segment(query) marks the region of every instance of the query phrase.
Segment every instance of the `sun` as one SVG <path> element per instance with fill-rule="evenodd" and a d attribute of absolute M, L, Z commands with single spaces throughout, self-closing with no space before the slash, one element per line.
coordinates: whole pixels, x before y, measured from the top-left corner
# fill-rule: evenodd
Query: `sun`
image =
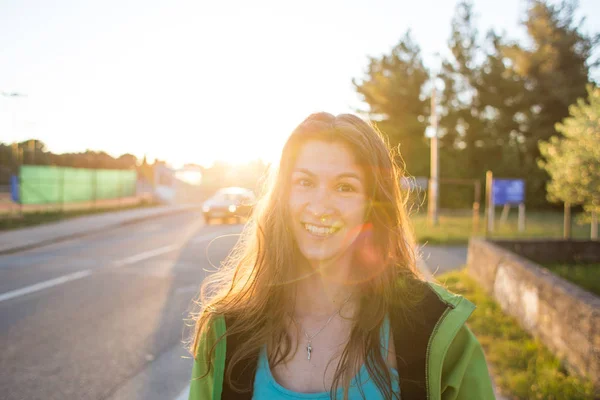
<path fill-rule="evenodd" d="M 226 124 L 208 123 L 202 127 L 202 132 L 197 134 L 190 133 L 184 142 L 173 141 L 164 143 L 155 150 L 157 154 L 165 154 L 160 159 L 166 159 L 173 167 L 182 167 L 186 164 L 191 163 L 209 167 L 216 162 L 223 162 L 236 166 L 242 166 L 250 162 L 260 160 L 267 164 L 277 161 L 284 143 L 298 121 L 292 118 L 286 121 L 281 121 L 275 118 L 266 125 L 263 119 L 257 117 L 254 121 L 247 118 L 238 121 L 234 120 Z"/>

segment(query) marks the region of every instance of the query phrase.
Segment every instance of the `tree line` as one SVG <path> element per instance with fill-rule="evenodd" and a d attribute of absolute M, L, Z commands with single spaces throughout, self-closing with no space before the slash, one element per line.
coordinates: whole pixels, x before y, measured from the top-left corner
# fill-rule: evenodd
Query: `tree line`
<path fill-rule="evenodd" d="M 88 150 L 84 152 L 57 154 L 47 150 L 46 145 L 41 141 L 34 139 L 8 144 L 4 143 L 0 143 L 0 185 L 8 185 L 10 181 L 10 176 L 18 174 L 18 169 L 20 165 L 48 165 L 79 168 L 106 169 L 136 169 L 140 172 L 147 174 L 148 166 L 145 159 L 139 165 L 137 157 L 131 154 L 124 154 L 118 157 L 114 157 L 102 151 L 94 151 Z"/>
<path fill-rule="evenodd" d="M 471 1 L 461 1 L 457 6 L 451 24 L 451 33 L 439 69 L 435 72 L 425 66 L 421 50 L 408 30 L 389 54 L 370 58 L 364 77 L 352 79 L 356 91 L 368 107 L 364 111 L 389 138 L 391 144 L 400 148 L 408 173 L 414 176 L 428 176 L 430 171 L 429 140 L 423 133 L 430 122 L 432 75 L 437 75 L 436 111 L 439 119 L 440 153 L 440 178 L 484 179 L 486 170 L 492 170 L 497 178 L 523 178 L 526 182 L 526 200 L 529 206 L 539 207 L 548 206 L 546 186 L 550 178 L 544 167 L 540 144 L 561 133 L 554 126 L 569 116 L 569 106 L 587 96 L 586 85 L 596 86 L 589 73 L 599 62 L 592 59 L 592 53 L 600 38 L 599 34 L 589 35 L 581 31 L 581 21 L 575 19 L 577 1 L 565 1 L 555 4 L 541 0 L 529 0 L 521 23 L 526 33 L 526 40 L 519 41 L 507 38 L 505 34 L 490 30 L 483 36 L 479 33 Z M 442 206 L 467 206 L 472 200 L 473 192 L 441 187 Z"/>
<path fill-rule="evenodd" d="M 138 177 L 151 184 L 155 184 L 154 167 L 158 165 L 166 166 L 166 162 L 161 160 L 155 160 L 150 164 L 145 157 L 140 161 L 137 157 L 129 153 L 114 157 L 102 151 L 87 150 L 83 152 L 57 154 L 47 150 L 46 145 L 41 141 L 34 139 L 10 144 L 0 143 L 0 186 L 8 186 L 10 182 L 10 176 L 18 174 L 19 165 L 48 165 L 64 167 L 99 169 L 135 169 L 138 173 Z M 186 164 L 185 167 L 199 171 L 202 176 L 202 188 L 204 193 L 212 193 L 224 186 L 240 186 L 259 191 L 261 182 L 260 178 L 265 176 L 268 166 L 261 159 L 248 163 L 242 167 L 237 167 L 224 162 L 217 162 L 208 168 L 195 164 Z"/>

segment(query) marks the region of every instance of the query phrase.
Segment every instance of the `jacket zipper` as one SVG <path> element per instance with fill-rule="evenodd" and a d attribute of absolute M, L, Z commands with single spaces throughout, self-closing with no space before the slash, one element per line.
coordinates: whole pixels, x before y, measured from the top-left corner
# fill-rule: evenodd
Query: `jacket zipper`
<path fill-rule="evenodd" d="M 446 309 L 442 315 L 438 320 L 433 330 L 428 343 L 426 353 L 426 374 L 425 378 L 426 386 L 427 399 L 430 399 L 429 380 L 429 371 L 430 349 L 433 339 L 437 333 L 439 327 L 447 315 L 454 307 L 450 303 L 444 302 L 448 305 Z"/>

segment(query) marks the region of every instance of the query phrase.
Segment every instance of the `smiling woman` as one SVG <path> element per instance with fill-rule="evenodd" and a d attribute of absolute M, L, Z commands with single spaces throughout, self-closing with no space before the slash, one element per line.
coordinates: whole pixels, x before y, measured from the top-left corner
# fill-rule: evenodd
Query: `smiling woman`
<path fill-rule="evenodd" d="M 278 169 L 273 170 L 271 179 L 238 243 L 222 268 L 206 280 L 199 301 L 192 351 L 195 359 L 189 399 L 400 399 L 494 399 L 483 353 L 479 344 L 464 323 L 475 307 L 464 299 L 422 280 L 415 266 L 415 245 L 405 208 L 406 198 L 398 186 L 402 173 L 381 134 L 371 125 L 355 116 L 318 113 L 310 116 L 294 130 L 283 148 Z"/>
<path fill-rule="evenodd" d="M 355 162 L 352 152 L 346 146 L 339 143 L 316 141 L 308 141 L 301 149 L 297 157 L 296 165 L 291 174 L 292 182 L 289 199 L 290 227 L 294 234 L 298 248 L 303 257 L 317 270 L 329 260 L 348 258 L 351 254 L 347 249 L 356 239 L 362 230 L 366 208 L 367 199 L 362 169 Z M 327 164 L 321 161 L 328 159 Z M 338 268 L 338 272 L 343 270 Z"/>

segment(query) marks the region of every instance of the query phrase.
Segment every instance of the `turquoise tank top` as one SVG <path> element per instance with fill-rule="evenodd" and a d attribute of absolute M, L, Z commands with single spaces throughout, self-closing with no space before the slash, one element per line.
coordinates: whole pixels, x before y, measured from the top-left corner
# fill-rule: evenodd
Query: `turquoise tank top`
<path fill-rule="evenodd" d="M 266 351 L 266 345 L 260 351 L 257 370 L 255 376 L 254 385 L 253 400 L 261 400 L 284 399 L 291 400 L 314 399 L 329 399 L 330 395 L 329 391 L 325 392 L 309 393 L 299 393 L 285 388 L 276 382 L 271 372 Z M 364 399 L 373 400 L 384 399 L 383 395 L 378 389 L 374 381 L 370 377 L 364 363 L 357 374 L 353 379 L 349 388 L 349 400 L 362 400 L 363 398 L 358 385 L 360 385 L 364 394 Z M 382 326 L 381 335 L 382 351 L 385 359 L 388 353 L 390 332 L 389 319 L 386 317 Z M 396 369 L 390 367 L 390 373 L 392 380 L 392 391 L 396 396 L 395 398 L 400 399 L 399 377 Z M 343 400 L 343 389 L 338 387 L 337 398 Z"/>

